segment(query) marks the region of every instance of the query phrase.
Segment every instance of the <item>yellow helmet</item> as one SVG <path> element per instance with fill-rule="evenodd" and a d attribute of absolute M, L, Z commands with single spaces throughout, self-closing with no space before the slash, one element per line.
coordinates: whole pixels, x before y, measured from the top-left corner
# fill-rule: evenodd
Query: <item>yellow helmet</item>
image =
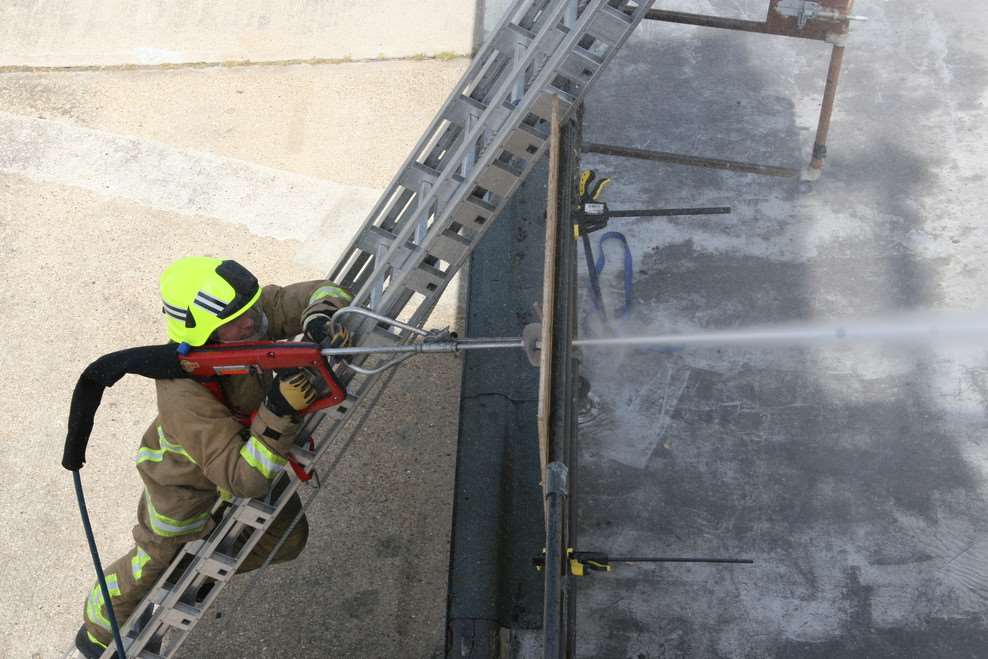
<path fill-rule="evenodd" d="M 256 303 L 261 293 L 257 280 L 248 270 L 235 261 L 206 257 L 186 257 L 173 262 L 163 273 L 160 280 L 160 288 L 169 339 L 195 347 L 203 345 L 217 328 L 238 318 Z"/>

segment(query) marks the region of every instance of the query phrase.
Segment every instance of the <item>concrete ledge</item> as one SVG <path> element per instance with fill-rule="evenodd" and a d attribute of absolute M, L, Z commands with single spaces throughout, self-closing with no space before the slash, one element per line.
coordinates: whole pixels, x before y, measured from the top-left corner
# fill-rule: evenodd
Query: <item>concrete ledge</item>
<path fill-rule="evenodd" d="M 376 0 L 351 0 L 347 2 L 297 2 L 293 0 L 196 0 L 180 3 L 148 3 L 137 0 L 72 0 L 56 4 L 35 0 L 0 4 L 0 66 L 58 67 L 88 65 L 137 65 L 198 62 L 397 58 L 446 53 L 467 54 L 473 51 L 476 3 L 459 0 Z"/>
<path fill-rule="evenodd" d="M 482 658 L 496 656 L 500 628 L 537 628 L 541 626 L 542 578 L 530 561 L 541 552 L 544 542 L 536 418 L 538 390 L 538 370 L 530 366 L 522 352 L 476 351 L 465 354 L 461 397 L 447 611 L 447 656 Z M 465 333 L 474 337 L 519 335 L 522 325 L 535 320 L 531 304 L 541 300 L 547 165 L 544 160 L 530 174 L 471 258 Z"/>

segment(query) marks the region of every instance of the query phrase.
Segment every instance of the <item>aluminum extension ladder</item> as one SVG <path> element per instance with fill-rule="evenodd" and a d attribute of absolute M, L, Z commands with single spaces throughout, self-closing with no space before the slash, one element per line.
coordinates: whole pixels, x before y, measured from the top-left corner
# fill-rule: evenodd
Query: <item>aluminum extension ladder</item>
<path fill-rule="evenodd" d="M 559 97 L 561 118 L 573 110 L 649 9 L 654 0 L 516 0 L 482 48 L 328 277 L 356 293 L 353 304 L 421 328 L 438 299 L 546 148 L 553 95 Z M 172 658 L 301 482 L 287 471 L 280 477 L 289 481 L 276 499 L 236 499 L 208 538 L 187 543 L 121 631 L 127 657 L 149 659 Z M 295 459 L 311 473 L 319 460 L 341 446 L 361 401 L 368 395 L 378 376 L 357 374 L 349 383 L 346 402 L 307 420 L 304 430 L 311 430 L 311 440 L 293 449 Z M 406 333 L 371 321 L 354 328 L 357 345 L 391 345 L 411 339 Z M 157 654 L 145 648 L 152 637 L 165 638 Z M 152 606 L 154 611 L 142 627 L 136 621 Z M 101 657 L 109 659 L 114 649 L 113 642 Z M 211 589 L 199 589 L 208 582 L 215 582 Z M 208 590 L 201 602 L 196 597 Z"/>

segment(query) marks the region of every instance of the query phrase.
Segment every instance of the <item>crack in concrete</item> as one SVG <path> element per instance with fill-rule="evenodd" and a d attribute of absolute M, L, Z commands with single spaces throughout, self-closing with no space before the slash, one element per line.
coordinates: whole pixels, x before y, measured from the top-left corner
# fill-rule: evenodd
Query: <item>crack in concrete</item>
<path fill-rule="evenodd" d="M 370 58 L 298 58 L 278 60 L 239 60 L 180 62 L 170 62 L 151 64 L 122 64 L 100 65 L 58 66 L 0 65 L 0 74 L 27 73 L 94 72 L 147 71 L 200 69 L 213 68 L 278 67 L 301 65 L 332 65 L 362 63 L 418 61 L 437 61 L 444 62 L 473 57 L 470 53 L 443 52 L 432 55 L 419 54 L 396 57 Z"/>

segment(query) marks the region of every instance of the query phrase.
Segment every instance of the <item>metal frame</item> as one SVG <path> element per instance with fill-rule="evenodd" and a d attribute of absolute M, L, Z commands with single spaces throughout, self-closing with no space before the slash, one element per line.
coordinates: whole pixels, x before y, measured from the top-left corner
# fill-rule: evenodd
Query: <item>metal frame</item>
<path fill-rule="evenodd" d="M 815 181 L 820 177 L 827 151 L 827 142 L 850 22 L 862 18 L 851 15 L 854 0 L 769 0 L 766 20 L 761 22 L 665 10 L 651 9 L 645 15 L 646 19 L 680 24 L 790 37 L 827 42 L 833 44 L 810 164 L 802 170 L 792 168 L 735 161 L 590 143 L 582 146 L 584 152 L 633 158 L 770 176 L 800 178 L 805 181 Z"/>

